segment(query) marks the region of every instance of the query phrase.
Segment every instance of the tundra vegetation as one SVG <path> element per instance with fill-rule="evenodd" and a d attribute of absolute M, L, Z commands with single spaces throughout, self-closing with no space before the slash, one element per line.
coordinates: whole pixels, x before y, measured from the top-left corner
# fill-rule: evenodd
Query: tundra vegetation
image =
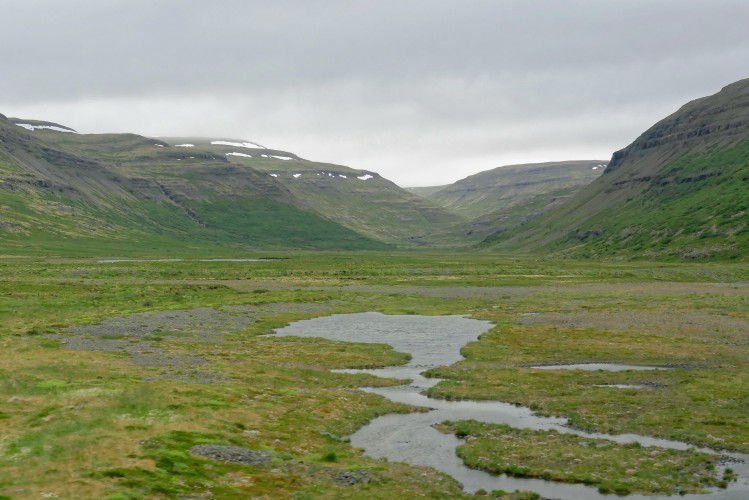
<path fill-rule="evenodd" d="M 566 416 L 576 428 L 609 433 L 631 432 L 674 439 L 720 450 L 749 451 L 749 284 L 748 263 L 581 262 L 502 257 L 474 252 L 447 255 L 412 251 L 401 253 L 293 252 L 250 256 L 275 258 L 253 262 L 204 261 L 206 254 L 182 255 L 183 261 L 100 262 L 94 259 L 2 257 L 0 270 L 0 498 L 208 498 L 408 498 L 413 497 L 458 498 L 464 495 L 453 479 L 430 469 L 371 459 L 349 445 L 345 437 L 380 414 L 420 410 L 357 390 L 359 386 L 398 383 L 362 374 L 331 373 L 329 369 L 373 367 L 406 363 L 407 357 L 383 345 L 264 335 L 293 321 L 335 313 L 378 311 L 390 314 L 460 314 L 494 322 L 496 327 L 463 349 L 465 360 L 429 373 L 445 379 L 429 391 L 434 397 L 497 400 L 527 405 L 541 415 Z M 459 452 L 469 465 L 499 472 L 523 471 L 525 475 L 589 484 L 618 493 L 698 491 L 733 479 L 710 455 L 595 444 L 586 439 L 463 422 L 444 424 L 443 430 L 473 437 Z M 577 362 L 613 362 L 664 366 L 669 370 L 615 372 L 535 369 L 530 366 Z M 498 442 L 509 448 L 532 448 L 555 460 L 504 453 L 501 461 L 480 447 L 497 450 Z M 605 468 L 616 462 L 626 465 L 623 478 Z M 618 389 L 611 384 L 637 384 L 643 389 Z M 532 493 L 510 493 L 506 498 L 532 498 Z"/>

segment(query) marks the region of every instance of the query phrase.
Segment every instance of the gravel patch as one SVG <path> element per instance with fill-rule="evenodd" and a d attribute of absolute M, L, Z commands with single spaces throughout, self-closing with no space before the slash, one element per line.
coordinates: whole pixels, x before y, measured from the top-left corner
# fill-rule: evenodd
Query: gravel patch
<path fill-rule="evenodd" d="M 121 353 L 138 366 L 158 369 L 161 378 L 205 384 L 218 383 L 225 381 L 216 374 L 194 368 L 203 365 L 208 365 L 209 361 L 199 355 L 200 347 L 189 347 L 192 356 L 171 352 L 170 347 L 177 343 L 182 344 L 183 350 L 186 343 L 205 344 L 217 344 L 224 341 L 225 336 L 244 330 L 254 322 L 259 322 L 268 317 L 281 313 L 322 314 L 329 309 L 330 304 L 308 303 L 279 303 L 261 305 L 229 306 L 218 309 L 204 308 L 147 312 L 106 319 L 97 324 L 67 328 L 46 337 L 59 341 L 62 347 L 73 350 Z"/>
<path fill-rule="evenodd" d="M 270 465 L 273 456 L 271 453 L 233 446 L 209 445 L 198 445 L 194 446 L 189 450 L 192 454 L 218 461 L 258 466 Z"/>
<path fill-rule="evenodd" d="M 341 471 L 335 474 L 333 478 L 336 482 L 343 485 L 352 486 L 364 482 L 364 483 L 369 482 L 370 477 L 368 470 L 358 470 L 354 471 Z"/>

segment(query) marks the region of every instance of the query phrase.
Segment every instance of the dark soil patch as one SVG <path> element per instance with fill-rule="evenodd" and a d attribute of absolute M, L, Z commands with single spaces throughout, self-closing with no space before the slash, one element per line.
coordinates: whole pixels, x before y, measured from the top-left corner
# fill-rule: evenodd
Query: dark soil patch
<path fill-rule="evenodd" d="M 242 464 L 244 465 L 263 466 L 270 465 L 273 456 L 271 453 L 233 446 L 210 445 L 206 444 L 194 446 L 189 450 L 192 454 L 218 461 Z"/>

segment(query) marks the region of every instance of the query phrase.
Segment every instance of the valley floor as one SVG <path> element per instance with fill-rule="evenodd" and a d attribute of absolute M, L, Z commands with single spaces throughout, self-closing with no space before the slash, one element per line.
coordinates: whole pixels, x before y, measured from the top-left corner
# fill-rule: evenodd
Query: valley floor
<path fill-rule="evenodd" d="M 371 459 L 349 444 L 346 437 L 379 415 L 416 409 L 357 389 L 363 385 L 392 385 L 396 382 L 363 374 L 334 373 L 329 369 L 376 367 L 406 363 L 407 357 L 384 345 L 263 335 L 294 321 L 337 313 L 379 311 L 387 314 L 462 315 L 491 322 L 496 326 L 462 351 L 465 360 L 429 373 L 444 380 L 428 390 L 431 397 L 504 401 L 529 407 L 539 415 L 566 417 L 575 428 L 609 434 L 633 433 L 691 443 L 698 447 L 749 454 L 749 264 L 597 263 L 496 257 L 484 254 L 276 253 L 270 261 L 114 261 L 0 257 L 0 498 L 408 498 L 412 497 L 455 498 L 463 495 L 456 480 L 430 469 Z M 671 469 L 645 461 L 642 451 L 546 435 L 463 422 L 449 422 L 440 429 L 469 439 L 459 455 L 471 466 L 511 474 L 590 484 L 604 491 L 647 494 L 710 491 L 731 485 L 735 478 L 720 458 L 664 456 Z M 661 366 L 665 370 L 609 372 L 532 368 L 571 363 L 618 363 Z M 491 454 L 501 442 L 513 451 L 503 458 Z M 604 464 L 621 462 L 622 470 L 604 469 Z M 529 453 L 543 445 L 550 456 Z M 228 255 L 219 257 L 269 257 L 265 255 Z"/>

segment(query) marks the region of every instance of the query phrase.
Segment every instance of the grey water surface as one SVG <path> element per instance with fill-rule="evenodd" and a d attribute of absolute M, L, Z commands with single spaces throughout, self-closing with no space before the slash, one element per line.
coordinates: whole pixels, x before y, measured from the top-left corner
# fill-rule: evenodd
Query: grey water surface
<path fill-rule="evenodd" d="M 411 354 L 411 361 L 403 366 L 361 370 L 336 370 L 345 373 L 366 373 L 387 378 L 410 379 L 410 383 L 394 387 L 361 389 L 381 395 L 393 401 L 430 408 L 429 413 L 393 414 L 379 417 L 350 436 L 352 446 L 364 449 L 367 456 L 431 467 L 448 474 L 460 482 L 466 492 L 471 493 L 479 489 L 512 491 L 517 489 L 535 491 L 547 498 L 574 500 L 611 498 L 590 487 L 533 479 L 524 479 L 492 474 L 466 467 L 454 452 L 463 441 L 455 436 L 437 431 L 433 426 L 443 421 L 473 419 L 490 423 L 499 423 L 525 429 L 550 430 L 625 443 L 638 442 L 642 445 L 687 450 L 690 444 L 632 434 L 612 435 L 585 432 L 569 427 L 566 419 L 535 416 L 530 409 L 506 403 L 487 401 L 448 401 L 424 396 L 422 392 L 438 383 L 439 379 L 422 377 L 421 372 L 437 366 L 449 365 L 463 359 L 459 350 L 467 343 L 475 340 L 494 326 L 489 322 L 470 319 L 460 316 L 385 315 L 380 313 L 369 312 L 323 317 L 297 322 L 276 331 L 279 336 L 319 337 L 332 340 L 388 344 L 398 351 Z M 749 456 L 725 453 L 744 463 L 731 463 L 731 467 L 740 479 L 727 488 L 702 495 L 688 495 L 674 498 L 693 498 L 743 500 L 749 499 Z M 627 499 L 638 500 L 670 497 L 628 495 Z M 653 369 L 657 368 L 637 366 L 629 369 Z M 617 369 L 624 365 L 605 365 Z"/>

